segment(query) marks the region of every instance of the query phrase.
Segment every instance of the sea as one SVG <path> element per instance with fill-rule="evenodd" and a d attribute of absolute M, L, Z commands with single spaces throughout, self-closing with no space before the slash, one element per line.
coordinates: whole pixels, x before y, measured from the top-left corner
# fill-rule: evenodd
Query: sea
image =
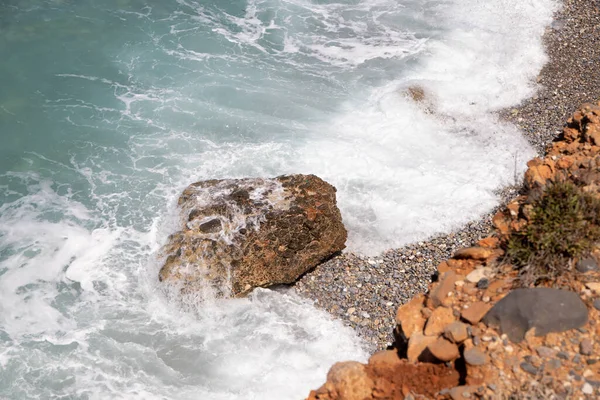
<path fill-rule="evenodd" d="M 547 60 L 541 38 L 560 4 L 553 0 L 0 0 L 0 399 L 128 399 L 299 400 L 324 382 L 328 368 L 338 360 L 366 360 L 367 348 L 354 331 L 290 290 L 257 289 L 246 299 L 206 299 L 201 302 L 181 301 L 166 292 L 156 278 L 161 265 L 160 248 L 178 227 L 176 198 L 189 183 L 206 179 L 277 176 L 292 173 L 316 174 L 336 186 L 338 203 L 349 234 L 346 250 L 369 256 L 457 228 L 492 209 L 498 202 L 498 189 L 516 183 L 534 152 L 517 127 L 500 119 L 497 113 L 535 94 L 537 75 Z"/>

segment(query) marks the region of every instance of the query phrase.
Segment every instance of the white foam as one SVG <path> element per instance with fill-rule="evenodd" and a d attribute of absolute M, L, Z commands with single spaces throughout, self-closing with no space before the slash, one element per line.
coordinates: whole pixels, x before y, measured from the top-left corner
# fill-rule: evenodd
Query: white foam
<path fill-rule="evenodd" d="M 469 1 L 445 6 L 442 26 L 449 31 L 442 41 L 427 41 L 426 57 L 399 80 L 374 90 L 366 101 L 354 100 L 347 104 L 342 114 L 312 130 L 318 132 L 300 153 L 303 170 L 313 172 L 328 179 L 338 187 L 340 207 L 350 232 L 349 248 L 370 254 L 425 238 L 435 233 L 450 231 L 491 209 L 499 201 L 493 191 L 503 186 L 516 183 L 534 152 L 516 128 L 499 120 L 492 112 L 513 105 L 531 95 L 535 88 L 533 79 L 546 60 L 541 41 L 544 28 L 550 21 L 556 5 L 553 1 L 483 3 Z M 409 86 L 423 87 L 426 97 L 425 103 L 419 107 L 406 93 Z"/>
<path fill-rule="evenodd" d="M 166 24 L 153 32 L 149 25 L 134 27 L 136 39 L 112 50 L 118 73 L 108 77 L 75 63 L 54 77 L 62 79 L 61 93 L 48 97 L 44 111 L 102 139 L 86 135 L 83 143 L 70 147 L 68 161 L 55 161 L 49 155 L 29 153 L 21 168 L 43 170 L 47 177 L 12 172 L 1 176 L 12 184 L 1 188 L 11 200 L 0 206 L 0 381 L 0 397 L 49 398 L 62 395 L 93 398 L 298 399 L 322 383 L 332 362 L 348 359 L 364 360 L 365 354 L 355 333 L 293 294 L 259 290 L 249 299 L 198 303 L 166 291 L 156 282 L 160 261 L 156 255 L 167 236 L 178 228 L 176 197 L 193 180 L 232 177 L 265 177 L 285 173 L 316 173 L 338 186 L 338 199 L 350 234 L 349 249 L 372 253 L 454 227 L 490 209 L 497 201 L 493 190 L 514 180 L 532 151 L 514 127 L 498 122 L 492 111 L 514 104 L 535 90 L 531 80 L 545 60 L 539 38 L 556 4 L 551 0 L 444 1 L 423 3 L 371 0 L 352 5 L 301 0 L 251 1 L 243 13 L 222 15 L 220 9 L 190 0 L 177 0 L 182 7 L 166 18 L 154 9 L 119 13 L 119 18 L 134 22 Z M 404 94 L 413 84 L 424 88 L 429 105 L 419 106 Z M 148 42 L 134 42 L 146 28 Z M 419 32 L 404 27 L 403 17 L 407 25 L 425 27 Z M 203 46 L 207 36 L 218 51 Z"/>

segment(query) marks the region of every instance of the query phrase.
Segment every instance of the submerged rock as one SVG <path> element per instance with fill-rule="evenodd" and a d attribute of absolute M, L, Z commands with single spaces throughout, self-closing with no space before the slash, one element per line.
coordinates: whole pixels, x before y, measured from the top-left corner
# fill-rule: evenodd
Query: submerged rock
<path fill-rule="evenodd" d="M 218 296 L 243 296 L 255 288 L 292 283 L 306 272 L 344 248 L 347 236 L 336 201 L 335 188 L 314 175 L 291 175 L 268 179 L 245 179 L 211 180 L 194 183 L 185 189 L 179 200 L 184 229 L 172 235 L 164 249 L 167 258 L 159 274 L 160 280 L 180 283 L 184 290 L 211 290 Z"/>

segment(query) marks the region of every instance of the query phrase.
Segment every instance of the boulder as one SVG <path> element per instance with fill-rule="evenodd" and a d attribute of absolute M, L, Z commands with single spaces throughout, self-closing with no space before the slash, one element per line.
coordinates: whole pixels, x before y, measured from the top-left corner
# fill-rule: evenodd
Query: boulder
<path fill-rule="evenodd" d="M 167 257 L 159 275 L 160 280 L 181 284 L 183 290 L 200 291 L 210 290 L 218 296 L 244 296 L 254 288 L 293 283 L 302 275 L 344 248 L 347 235 L 339 210 L 336 205 L 335 188 L 315 175 L 290 175 L 269 179 L 237 179 L 201 181 L 186 187 L 177 204 L 181 207 L 182 229 L 171 236 L 163 251 Z"/>
<path fill-rule="evenodd" d="M 492 307 L 482 320 L 488 325 L 497 327 L 514 342 L 519 342 L 524 338 L 527 331 L 534 328 L 537 336 L 545 335 L 551 332 L 561 332 L 583 326 L 588 320 L 588 311 L 586 306 L 576 293 L 565 290 L 549 288 L 528 288 L 514 290 Z"/>

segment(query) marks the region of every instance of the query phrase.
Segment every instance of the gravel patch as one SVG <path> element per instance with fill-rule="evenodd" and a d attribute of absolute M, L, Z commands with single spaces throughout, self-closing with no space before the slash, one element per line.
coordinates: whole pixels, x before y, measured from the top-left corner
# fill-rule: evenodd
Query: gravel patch
<path fill-rule="evenodd" d="M 491 219 L 497 209 L 451 233 L 434 237 L 430 240 L 387 251 L 375 257 L 367 257 L 357 254 L 345 253 L 321 265 L 303 277 L 294 287 L 300 295 L 314 300 L 316 305 L 352 326 L 373 350 L 384 348 L 392 343 L 396 308 L 417 294 L 426 291 L 438 264 L 451 256 L 454 251 L 471 245 L 491 232 Z M 561 133 L 562 127 L 569 116 L 580 104 L 600 100 L 600 0 L 565 0 L 563 8 L 556 14 L 554 23 L 547 29 L 544 39 L 550 61 L 538 75 L 539 89 L 535 96 L 514 108 L 502 111 L 500 116 L 517 125 L 541 156 L 547 145 Z M 520 187 L 507 187 L 498 192 L 502 206 L 517 194 Z"/>

